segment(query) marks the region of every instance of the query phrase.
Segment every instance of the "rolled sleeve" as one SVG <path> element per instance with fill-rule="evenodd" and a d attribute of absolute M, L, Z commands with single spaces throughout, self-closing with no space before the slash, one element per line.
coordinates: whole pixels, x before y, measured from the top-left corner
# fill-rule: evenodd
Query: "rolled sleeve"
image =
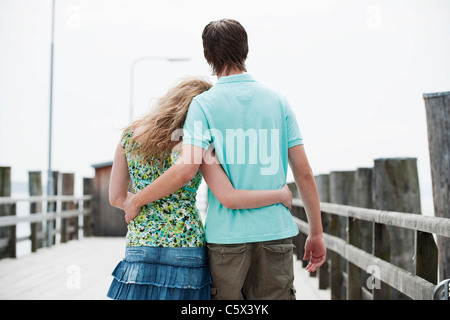
<path fill-rule="evenodd" d="M 211 137 L 208 122 L 204 112 L 201 107 L 199 103 L 194 98 L 189 107 L 185 123 L 183 129 L 183 145 L 192 145 L 200 147 L 207 150 L 211 142 Z"/>
<path fill-rule="evenodd" d="M 297 121 L 296 116 L 287 100 L 285 98 L 284 100 L 284 105 L 286 113 L 286 121 L 288 140 L 288 148 L 290 148 L 297 145 L 303 145 L 303 138 Z"/>

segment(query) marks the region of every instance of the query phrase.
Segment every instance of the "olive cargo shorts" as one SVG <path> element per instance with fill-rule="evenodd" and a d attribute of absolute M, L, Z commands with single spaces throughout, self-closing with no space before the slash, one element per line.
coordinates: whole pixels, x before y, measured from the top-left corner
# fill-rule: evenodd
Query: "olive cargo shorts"
<path fill-rule="evenodd" d="M 208 244 L 208 257 L 212 280 L 211 289 L 211 299 L 216 300 L 257 300 L 261 299 L 276 300 L 295 300 L 295 289 L 293 285 L 294 278 L 293 265 L 293 249 L 292 238 L 285 239 L 252 243 L 232 244 Z"/>

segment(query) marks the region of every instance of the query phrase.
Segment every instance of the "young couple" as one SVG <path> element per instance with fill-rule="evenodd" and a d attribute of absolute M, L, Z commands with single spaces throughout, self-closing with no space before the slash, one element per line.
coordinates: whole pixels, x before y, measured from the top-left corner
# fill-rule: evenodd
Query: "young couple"
<path fill-rule="evenodd" d="M 312 172 L 303 147 L 302 137 L 294 114 L 285 98 L 255 81 L 246 71 L 245 62 L 248 52 L 247 33 L 239 22 L 229 19 L 210 22 L 202 33 L 205 58 L 219 79 L 215 86 L 201 79 L 184 79 L 158 100 L 156 110 L 142 119 L 134 122 L 124 132 L 115 154 L 110 185 L 110 204 L 124 210 L 128 228 L 125 257 L 113 271 L 113 280 L 107 296 L 114 299 L 295 299 L 292 238 L 299 232 L 289 211 L 293 197 L 285 184 L 289 163 L 306 210 L 310 229 L 305 245 L 305 259 L 310 259 L 307 270 L 313 272 L 322 265 L 326 256 L 317 190 Z M 209 188 L 206 223 L 204 229 L 196 204 L 196 193 L 203 176 Z M 174 140 L 174 133 L 183 128 L 182 143 Z M 128 192 L 130 177 L 132 182 L 132 192 Z M 215 152 L 210 152 L 212 144 Z"/>

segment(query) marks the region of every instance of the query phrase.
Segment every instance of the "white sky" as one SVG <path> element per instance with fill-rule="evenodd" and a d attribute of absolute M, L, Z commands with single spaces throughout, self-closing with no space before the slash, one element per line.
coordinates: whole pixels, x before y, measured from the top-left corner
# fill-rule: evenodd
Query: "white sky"
<path fill-rule="evenodd" d="M 53 168 L 63 172 L 75 172 L 78 179 L 95 174 L 90 165 L 111 160 L 122 128 L 128 124 L 130 99 L 130 66 L 138 57 L 189 57 L 189 62 L 142 61 L 136 67 L 134 94 L 135 116 L 147 112 L 151 98 L 159 95 L 179 77 L 187 75 L 210 75 L 209 68 L 203 58 L 201 32 L 209 21 L 224 18 L 238 19 L 248 31 L 250 51 L 246 67 L 255 79 L 283 93 L 294 107 L 305 141 L 305 146 L 315 174 L 328 173 L 334 170 L 353 170 L 359 167 L 372 167 L 374 158 L 410 156 L 418 158 L 419 176 L 426 210 L 432 210 L 431 183 L 423 93 L 450 91 L 450 2 L 446 0 L 393 0 L 387 1 L 351 0 L 289 0 L 268 1 L 254 0 L 227 1 L 205 0 L 160 0 L 56 0 Z M 0 0 L 0 166 L 12 166 L 14 181 L 26 181 L 28 170 L 47 170 L 51 10 L 51 0 Z"/>

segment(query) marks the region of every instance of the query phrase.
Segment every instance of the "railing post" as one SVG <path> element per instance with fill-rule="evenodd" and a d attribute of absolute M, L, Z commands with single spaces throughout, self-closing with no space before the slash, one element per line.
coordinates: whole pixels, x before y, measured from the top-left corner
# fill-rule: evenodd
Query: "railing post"
<path fill-rule="evenodd" d="M 352 263 L 348 261 L 346 266 L 347 270 L 347 300 L 362 300 L 362 274 L 361 269 Z M 356 247 L 360 247 L 362 235 L 362 232 L 359 224 L 359 220 L 351 217 L 347 217 L 348 235 L 347 242 L 352 245 Z"/>
<path fill-rule="evenodd" d="M 354 204 L 356 207 L 367 208 L 373 208 L 372 197 L 372 168 L 358 168 L 355 173 L 355 195 Z M 350 244 L 364 250 L 369 253 L 372 253 L 372 244 L 373 222 L 354 219 L 349 219 L 349 244 Z M 367 282 L 368 274 L 351 263 L 348 263 L 348 270 L 349 286 L 350 288 L 347 296 L 349 300 L 354 299 L 373 299 L 371 291 L 368 291 L 364 286 Z"/>
<path fill-rule="evenodd" d="M 371 186 L 372 168 L 358 168 L 354 175 L 354 196 L 350 204 L 359 207 L 371 207 L 372 191 Z M 354 218 L 348 217 L 347 219 L 348 231 L 348 237 L 347 242 L 356 247 L 371 252 L 371 242 L 372 224 L 366 221 L 362 221 Z M 360 300 L 363 299 L 363 283 L 366 283 L 367 275 L 363 273 L 361 269 L 352 263 L 347 261 L 347 300 Z M 364 297 L 369 299 L 369 295 L 365 294 Z"/>
<path fill-rule="evenodd" d="M 56 242 L 56 220 L 48 220 L 46 224 L 46 246 L 49 247 L 55 244 Z M 47 196 L 53 196 L 58 194 L 59 192 L 59 172 L 57 171 L 52 171 L 53 181 L 53 183 L 52 190 L 49 191 L 54 193 L 50 194 L 47 194 Z M 47 212 L 56 212 L 57 208 L 57 202 L 55 201 L 48 201 L 47 204 Z"/>
<path fill-rule="evenodd" d="M 92 236 L 92 212 L 91 214 L 83 216 L 83 236 Z M 93 193 L 93 179 L 91 178 L 83 178 L 83 195 L 92 195 Z M 83 209 L 91 209 L 92 211 L 93 206 L 91 200 L 84 200 L 83 203 Z"/>
<path fill-rule="evenodd" d="M 43 226 L 42 222 L 30 223 L 31 231 L 31 251 L 35 253 L 38 249 L 43 247 L 43 237 L 44 239 L 43 230 Z M 42 188 L 41 171 L 29 171 L 28 176 L 29 174 L 29 196 L 42 196 L 43 192 Z M 42 215 L 42 202 L 36 202 L 34 203 L 30 203 L 30 214 L 38 214 Z"/>
<path fill-rule="evenodd" d="M 355 173 L 355 191 L 356 195 L 355 200 L 355 206 L 363 208 L 373 208 L 372 191 L 372 182 L 373 168 L 358 168 Z M 369 221 L 359 220 L 359 225 L 361 229 L 362 233 L 362 237 L 360 240 L 360 244 L 358 244 L 358 247 L 369 253 L 372 253 L 372 241 L 373 223 Z"/>
<path fill-rule="evenodd" d="M 0 259 L 10 257 L 16 258 L 16 226 L 5 227 L 0 228 Z M 11 197 L 11 167 L 0 167 L 0 196 L 5 197 Z M 0 206 L 0 216 L 16 215 L 16 204 L 5 204 Z"/>
<path fill-rule="evenodd" d="M 375 209 L 400 212 L 416 213 L 421 214 L 420 192 L 417 168 L 417 159 L 413 158 L 392 158 L 388 159 L 375 159 L 373 175 L 373 201 Z M 375 241 L 375 254 L 379 257 L 385 259 L 395 265 L 413 273 L 415 272 L 414 258 L 415 254 L 415 234 L 413 230 L 391 226 L 384 226 L 375 225 L 376 236 L 382 235 L 387 238 L 381 239 L 384 243 L 380 243 L 379 237 Z M 374 291 L 374 297 L 382 299 L 403 299 L 407 297 L 395 289 L 391 288 L 387 291 Z M 386 248 L 376 247 L 384 244 L 388 241 L 390 248 L 390 256 L 386 257 Z M 379 293 L 383 293 L 380 297 Z"/>
<path fill-rule="evenodd" d="M 347 205 L 353 205 L 354 201 L 354 191 L 355 171 L 335 171 L 330 173 L 330 202 L 333 203 Z M 332 252 L 330 253 L 331 263 L 331 277 L 330 281 L 331 299 L 336 300 L 346 299 L 347 295 L 347 283 L 346 279 L 347 275 L 347 264 L 345 259 L 341 258 L 339 254 Z M 331 219 L 330 232 L 333 235 L 347 241 L 347 218 L 333 215 Z"/>
<path fill-rule="evenodd" d="M 319 197 L 320 202 L 324 202 L 328 203 L 330 202 L 329 195 L 329 174 L 322 174 L 314 177 L 315 179 L 318 191 Z M 328 289 L 330 280 L 329 282 L 330 272 L 329 274 L 330 260 L 328 253 L 327 259 L 322 266 L 318 269 L 319 283 L 319 289 Z M 329 233 L 330 223 L 330 215 L 321 213 L 323 229 L 324 233 Z"/>
<path fill-rule="evenodd" d="M 63 243 L 75 238 L 78 238 L 78 217 L 73 217 L 69 218 L 61 218 L 61 241 Z M 74 173 L 62 173 L 62 195 L 69 195 L 74 196 Z M 76 208 L 74 201 L 63 201 L 61 204 L 61 211 L 71 210 Z"/>
<path fill-rule="evenodd" d="M 373 244 L 373 255 L 377 257 L 386 261 L 390 261 L 391 252 L 390 251 L 390 242 L 389 234 L 385 225 L 377 223 L 373 223 L 373 233 L 372 231 L 373 238 L 372 242 Z M 372 295 L 374 300 L 388 300 L 390 296 L 390 287 L 381 281 L 379 286 L 373 286 L 372 291 Z"/>
<path fill-rule="evenodd" d="M 450 155 L 450 92 L 436 93 L 424 94 L 427 121 L 429 150 L 433 191 L 435 217 L 450 218 L 450 167 L 449 163 Z M 440 281 L 450 278 L 450 238 L 447 237 L 437 236 L 437 244 L 439 251 L 439 277 Z"/>

